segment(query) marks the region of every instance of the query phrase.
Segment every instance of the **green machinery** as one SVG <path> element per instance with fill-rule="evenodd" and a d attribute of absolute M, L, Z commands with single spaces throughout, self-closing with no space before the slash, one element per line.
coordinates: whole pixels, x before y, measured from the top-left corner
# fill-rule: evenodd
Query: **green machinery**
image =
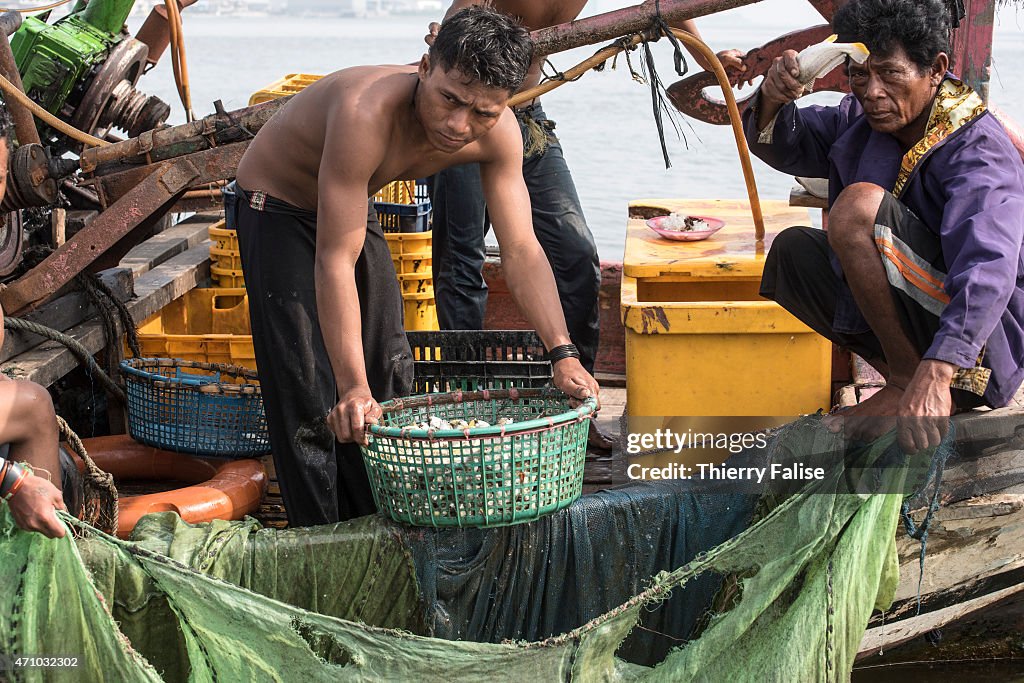
<path fill-rule="evenodd" d="M 71 13 L 53 24 L 46 23 L 47 14 L 27 18 L 11 39 L 12 50 L 28 96 L 52 113 L 79 129 L 101 137 L 116 127 L 133 137 L 159 126 L 169 117 L 170 107 L 160 99 L 137 91 L 135 87 L 146 66 L 148 47 L 128 34 L 124 24 L 135 0 L 79 0 Z M 50 144 L 59 152 L 78 149 L 78 145 L 40 122 L 38 127 L 44 144 Z"/>

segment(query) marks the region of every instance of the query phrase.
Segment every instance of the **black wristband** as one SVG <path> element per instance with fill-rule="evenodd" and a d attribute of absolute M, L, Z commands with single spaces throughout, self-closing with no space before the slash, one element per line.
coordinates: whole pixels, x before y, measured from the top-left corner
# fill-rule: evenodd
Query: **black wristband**
<path fill-rule="evenodd" d="M 559 361 L 568 358 L 574 358 L 579 359 L 581 356 L 576 346 L 570 343 L 557 346 L 548 351 L 546 357 L 553 365 Z"/>

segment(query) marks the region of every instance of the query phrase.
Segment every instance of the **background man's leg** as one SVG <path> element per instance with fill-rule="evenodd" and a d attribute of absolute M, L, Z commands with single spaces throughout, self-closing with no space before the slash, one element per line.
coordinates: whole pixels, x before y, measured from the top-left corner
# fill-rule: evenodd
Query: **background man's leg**
<path fill-rule="evenodd" d="M 247 287 L 253 340 L 275 466 L 290 526 L 307 526 L 335 522 L 339 520 L 335 440 L 324 419 L 335 403 L 336 391 L 333 375 L 320 332 L 316 309 L 313 269 L 315 246 L 315 221 L 303 227 L 296 217 L 254 211 L 241 196 L 237 212 L 240 249 Z"/>
<path fill-rule="evenodd" d="M 486 214 L 478 164 L 468 164 L 445 169 L 432 178 L 433 228 L 433 280 L 440 329 L 482 329 L 486 307 L 487 287 L 482 275 L 485 256 L 485 230 Z"/>

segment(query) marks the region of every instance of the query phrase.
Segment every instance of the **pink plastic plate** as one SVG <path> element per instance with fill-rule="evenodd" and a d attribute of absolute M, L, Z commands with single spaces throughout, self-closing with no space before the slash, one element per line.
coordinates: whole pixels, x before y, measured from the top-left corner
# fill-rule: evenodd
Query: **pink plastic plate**
<path fill-rule="evenodd" d="M 660 236 L 666 239 L 678 241 L 697 241 L 706 239 L 721 229 L 725 224 L 724 220 L 705 216 L 691 216 L 694 218 L 698 218 L 709 224 L 709 229 L 700 231 L 673 230 L 662 227 L 662 223 L 670 218 L 668 216 L 659 216 L 647 220 L 645 224 Z"/>

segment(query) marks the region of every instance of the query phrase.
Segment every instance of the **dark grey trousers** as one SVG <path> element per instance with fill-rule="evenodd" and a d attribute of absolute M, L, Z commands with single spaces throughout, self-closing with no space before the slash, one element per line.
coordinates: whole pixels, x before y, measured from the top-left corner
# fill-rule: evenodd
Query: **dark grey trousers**
<path fill-rule="evenodd" d="M 599 319 L 598 296 L 601 280 L 600 263 L 594 238 L 587 225 L 575 186 L 557 138 L 551 133 L 545 152 L 523 159 L 523 174 L 530 195 L 535 233 L 551 265 L 570 337 L 581 353 L 581 363 L 592 373 L 599 340 Z M 482 276 L 485 253 L 485 235 L 489 227 L 477 163 L 445 169 L 432 178 L 433 222 L 433 276 L 439 322 L 441 329 L 482 329 L 487 299 L 487 287 Z M 524 118 L 529 117 L 542 126 L 548 122 L 540 103 L 517 112 L 525 140 L 526 134 Z"/>

